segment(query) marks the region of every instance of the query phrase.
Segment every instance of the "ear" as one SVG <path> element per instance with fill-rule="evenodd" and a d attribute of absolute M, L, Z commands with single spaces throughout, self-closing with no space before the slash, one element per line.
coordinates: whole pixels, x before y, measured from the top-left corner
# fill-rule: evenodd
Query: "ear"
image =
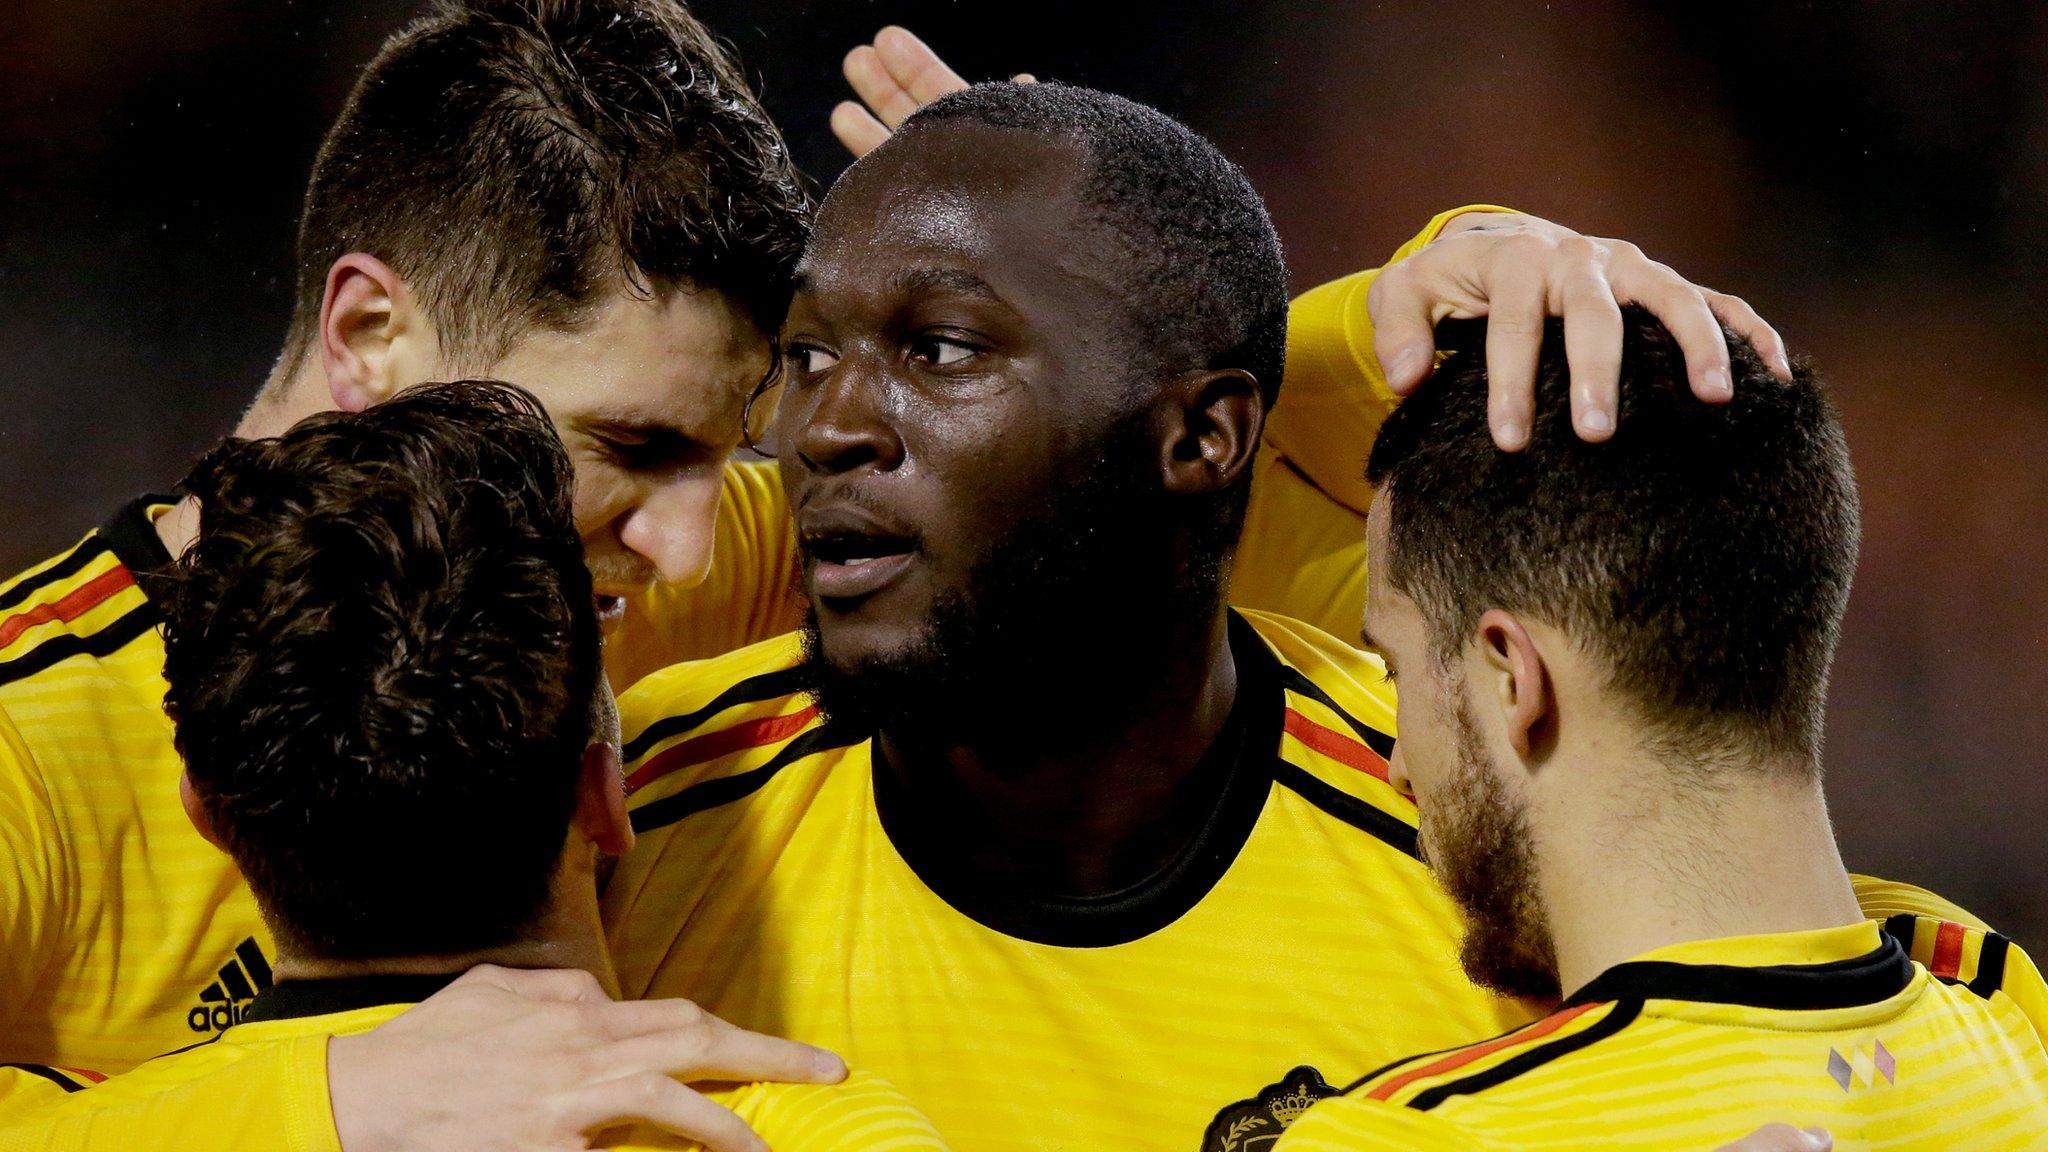
<path fill-rule="evenodd" d="M 342 411 L 357 412 L 383 400 L 416 381 L 406 367 L 416 357 L 418 341 L 431 338 L 403 280 L 388 265 L 368 254 L 352 253 L 337 259 L 328 272 L 318 332 L 319 351 L 333 403 Z"/>
<path fill-rule="evenodd" d="M 1483 674 L 1468 681 L 1499 709 L 1510 744 L 1524 761 L 1539 761 L 1545 756 L 1556 732 L 1556 699 L 1551 676 L 1543 656 L 1524 624 L 1510 612 L 1493 608 L 1482 615 L 1477 625 L 1477 646 Z"/>
<path fill-rule="evenodd" d="M 1240 369 L 1190 374 L 1169 385 L 1162 393 L 1161 467 L 1167 491 L 1194 493 L 1216 491 L 1231 485 L 1253 465 L 1265 418 L 1265 406 L 1255 378 Z"/>
<path fill-rule="evenodd" d="M 223 852 L 227 850 L 222 838 L 216 830 L 187 773 L 181 771 L 179 777 L 179 792 L 181 803 L 189 820 L 202 838 Z"/>
<path fill-rule="evenodd" d="M 618 748 L 614 744 L 599 742 L 588 746 L 583 755 L 578 787 L 575 818 L 578 829 L 604 854 L 622 856 L 633 847 L 635 838 L 627 810 Z"/>

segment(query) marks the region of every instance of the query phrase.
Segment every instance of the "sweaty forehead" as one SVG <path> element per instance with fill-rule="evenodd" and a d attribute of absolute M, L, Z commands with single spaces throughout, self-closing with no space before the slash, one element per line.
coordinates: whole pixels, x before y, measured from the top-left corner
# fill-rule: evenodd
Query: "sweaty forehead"
<path fill-rule="evenodd" d="M 904 131 L 850 169 L 832 189 L 821 206 L 799 276 L 807 287 L 842 288 L 841 278 L 868 280 L 885 267 L 951 266 L 969 269 L 993 285 L 1105 284 L 1098 247 L 1088 242 L 1085 208 L 1078 194 L 1088 164 L 1078 144 L 1032 132 L 971 123 L 940 122 Z"/>

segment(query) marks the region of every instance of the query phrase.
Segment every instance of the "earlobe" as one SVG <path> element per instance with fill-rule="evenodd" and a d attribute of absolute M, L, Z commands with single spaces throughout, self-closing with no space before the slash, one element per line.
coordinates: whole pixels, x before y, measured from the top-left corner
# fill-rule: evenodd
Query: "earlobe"
<path fill-rule="evenodd" d="M 181 771 L 179 778 L 179 793 L 181 802 L 188 819 L 203 839 L 225 853 L 226 847 L 216 830 L 187 773 Z"/>
<path fill-rule="evenodd" d="M 1525 761 L 1541 760 L 1553 736 L 1556 700 L 1548 666 L 1525 625 L 1511 613 L 1493 608 L 1481 616 L 1477 629 L 1481 653 L 1492 677 L 1510 744 Z"/>
<path fill-rule="evenodd" d="M 1263 429 L 1265 405 L 1255 379 L 1242 370 L 1193 373 L 1163 390 L 1164 408 L 1172 420 L 1164 440 L 1163 465 L 1167 490 L 1194 493 L 1220 490 L 1234 484 L 1251 467 Z"/>
<path fill-rule="evenodd" d="M 622 856 L 632 848 L 635 838 L 627 808 L 618 747 L 609 743 L 600 742 L 589 745 L 584 752 L 579 782 L 576 820 L 581 831 L 604 854 Z"/>
<path fill-rule="evenodd" d="M 342 411 L 360 411 L 396 392 L 405 383 L 397 379 L 400 342 L 409 336 L 414 320 L 408 289 L 401 278 L 385 263 L 365 253 L 352 253 L 339 258 L 329 269 L 317 336 L 318 348 L 333 404 Z"/>

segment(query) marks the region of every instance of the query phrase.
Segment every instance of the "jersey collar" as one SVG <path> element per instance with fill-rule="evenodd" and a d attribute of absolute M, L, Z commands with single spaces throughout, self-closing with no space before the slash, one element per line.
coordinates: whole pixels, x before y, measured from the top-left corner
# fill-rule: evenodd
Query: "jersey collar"
<path fill-rule="evenodd" d="M 1904 950 L 1872 921 L 1820 930 L 1723 938 L 1670 945 L 1606 970 L 1568 999 L 1565 1006 L 1609 1001 L 1658 999 L 1728 1004 L 1783 1010 L 1848 1008 L 1881 1002 L 1903 992 L 1913 979 L 1913 965 Z"/>
<path fill-rule="evenodd" d="M 344 977 L 281 980 L 257 995 L 240 1018 L 241 1023 L 294 1019 L 352 1011 L 365 1008 L 416 1003 L 440 991 L 463 973 L 433 974 L 378 974 Z"/>
<path fill-rule="evenodd" d="M 176 495 L 146 494 L 128 501 L 97 529 L 97 533 L 122 565 L 138 578 L 146 595 L 150 591 L 144 578 L 154 576 L 171 565 L 173 560 L 155 529 L 155 518 L 180 500 Z"/>

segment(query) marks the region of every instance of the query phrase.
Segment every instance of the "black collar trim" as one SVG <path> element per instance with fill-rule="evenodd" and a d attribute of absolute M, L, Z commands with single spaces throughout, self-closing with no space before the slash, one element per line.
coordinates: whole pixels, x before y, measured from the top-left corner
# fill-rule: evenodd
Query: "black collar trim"
<path fill-rule="evenodd" d="M 380 1006 L 416 1003 L 435 994 L 461 976 L 462 972 L 435 974 L 379 974 L 345 977 L 282 980 L 257 995 L 240 1017 L 242 1023 L 305 1018 Z"/>
<path fill-rule="evenodd" d="M 180 498 L 174 495 L 145 494 L 127 502 L 99 527 L 97 533 L 124 567 L 134 574 L 146 595 L 152 594 L 150 585 L 174 560 L 157 534 L 149 513 L 150 507 L 177 503 Z"/>
<path fill-rule="evenodd" d="M 1595 1002 L 1658 999 L 1740 1005 L 1773 1010 L 1819 1010 L 1857 1007 L 1881 1002 L 1901 993 L 1913 979 L 1912 961 L 1896 941 L 1887 935 L 1876 949 L 1862 956 L 1820 964 L 1747 967 L 1724 965 L 1696 965 L 1662 961 L 1627 962 L 1610 968 L 1565 1001 L 1565 1007 Z"/>
<path fill-rule="evenodd" d="M 959 870 L 944 847 L 912 815 L 917 802 L 886 764 L 879 741 L 872 741 L 874 801 L 880 825 L 904 861 L 927 886 L 953 909 L 992 930 L 1020 940 L 1061 947 L 1094 948 L 1130 943 L 1165 928 L 1194 908 L 1220 882 L 1251 836 L 1272 789 L 1285 708 L 1279 661 L 1246 619 L 1232 611 L 1229 620 L 1230 646 L 1239 685 L 1229 718 L 1205 757 L 1205 767 L 1218 766 L 1226 776 L 1210 819 L 1176 861 L 1151 878 L 1120 892 L 1093 898 L 1060 897 L 995 885 Z"/>

